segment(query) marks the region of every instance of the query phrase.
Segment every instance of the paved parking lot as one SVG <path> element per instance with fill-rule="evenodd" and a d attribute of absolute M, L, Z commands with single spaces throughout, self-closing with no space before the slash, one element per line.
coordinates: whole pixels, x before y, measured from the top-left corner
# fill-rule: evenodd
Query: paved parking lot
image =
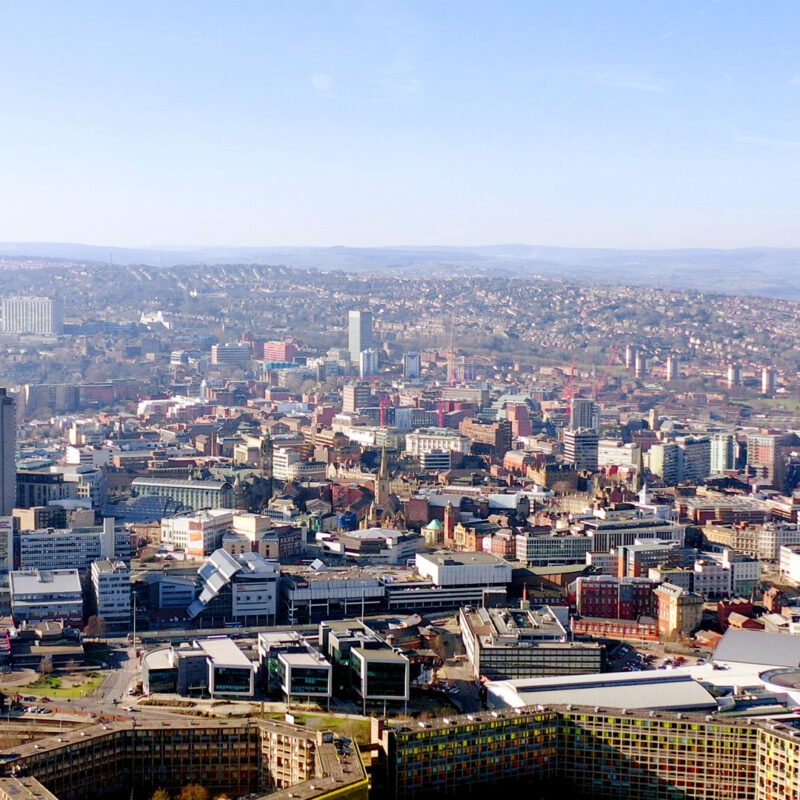
<path fill-rule="evenodd" d="M 667 669 L 676 667 L 693 666 L 706 660 L 704 655 L 666 653 L 665 644 L 655 643 L 645 648 L 635 646 L 631 643 L 623 643 L 615 649 L 611 648 L 609 652 L 609 665 L 610 671 L 636 671 L 660 669 Z"/>

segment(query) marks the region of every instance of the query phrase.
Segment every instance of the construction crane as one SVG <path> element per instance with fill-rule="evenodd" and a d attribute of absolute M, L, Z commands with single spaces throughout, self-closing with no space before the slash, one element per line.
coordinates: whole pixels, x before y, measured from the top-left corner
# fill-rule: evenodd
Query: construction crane
<path fill-rule="evenodd" d="M 380 400 L 380 426 L 386 426 L 386 409 L 390 406 L 391 400 L 390 395 L 387 393 L 382 396 Z"/>
<path fill-rule="evenodd" d="M 599 381 L 594 383 L 593 390 L 593 396 L 596 401 L 598 395 L 605 387 L 613 365 L 617 357 L 620 347 L 620 343 L 614 343 L 611 354 L 607 362 L 606 367 Z"/>
<path fill-rule="evenodd" d="M 379 402 L 380 410 L 380 425 L 385 427 L 386 421 L 386 409 L 391 405 L 392 399 L 390 393 L 383 389 L 375 376 L 370 376 L 374 395 Z"/>

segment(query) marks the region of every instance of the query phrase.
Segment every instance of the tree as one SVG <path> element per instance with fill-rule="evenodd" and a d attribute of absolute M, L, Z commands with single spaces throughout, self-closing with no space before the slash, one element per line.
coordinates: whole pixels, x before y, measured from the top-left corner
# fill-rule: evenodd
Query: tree
<path fill-rule="evenodd" d="M 162 788 L 158 788 L 151 796 L 150 800 L 171 800 L 171 796 L 167 791 Z"/>
<path fill-rule="evenodd" d="M 103 617 L 91 615 L 88 620 L 84 632 L 85 636 L 92 638 L 101 638 L 106 633 L 106 623 Z"/>
<path fill-rule="evenodd" d="M 198 784 L 189 784 L 184 786 L 179 795 L 177 800 L 209 800 L 209 792 L 202 786 Z"/>
<path fill-rule="evenodd" d="M 45 656 L 40 660 L 39 668 L 40 674 L 44 676 L 53 674 L 53 664 L 51 656 Z"/>

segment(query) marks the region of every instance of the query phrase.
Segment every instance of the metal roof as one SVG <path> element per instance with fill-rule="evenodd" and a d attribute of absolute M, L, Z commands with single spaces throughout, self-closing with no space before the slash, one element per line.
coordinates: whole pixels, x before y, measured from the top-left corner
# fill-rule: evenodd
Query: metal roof
<path fill-rule="evenodd" d="M 800 667 L 800 637 L 756 631 L 729 628 L 718 644 L 713 656 L 713 661 L 717 663 L 722 662 L 745 663 L 776 667 Z"/>
<path fill-rule="evenodd" d="M 634 709 L 690 709 L 717 708 L 717 702 L 711 693 L 698 681 L 687 675 L 673 675 L 654 671 L 646 674 L 611 673 L 511 680 L 489 682 L 486 687 L 489 697 L 504 705 L 514 708 L 537 704 L 569 704 Z"/>

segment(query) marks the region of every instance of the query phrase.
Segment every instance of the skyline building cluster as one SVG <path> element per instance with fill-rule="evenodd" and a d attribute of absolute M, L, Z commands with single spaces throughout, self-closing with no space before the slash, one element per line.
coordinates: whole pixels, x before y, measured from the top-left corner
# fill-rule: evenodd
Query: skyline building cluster
<path fill-rule="evenodd" d="M 690 382 L 699 362 L 677 348 L 611 345 L 602 370 L 563 353 L 526 358 L 480 349 L 440 320 L 425 338 L 382 308 L 377 322 L 362 295 L 338 297 L 338 326 L 328 339 L 303 336 L 277 317 L 259 327 L 229 314 L 217 329 L 191 315 L 132 308 L 133 323 L 106 319 L 96 336 L 75 332 L 39 336 L 36 352 L 116 364 L 113 378 L 48 384 L 31 379 L 0 391 L 0 664 L 30 669 L 32 637 L 112 634 L 115 649 L 134 626 L 141 643 L 126 686 L 114 684 L 114 696 L 78 703 L 109 712 L 128 690 L 209 700 L 290 703 L 299 698 L 326 709 L 344 702 L 398 724 L 441 696 L 471 715 L 548 704 L 598 707 L 600 689 L 623 708 L 657 712 L 656 696 L 678 714 L 702 708 L 720 726 L 750 709 L 752 686 L 766 697 L 765 717 L 787 715 L 799 702 L 770 672 L 784 667 L 771 636 L 793 638 L 800 629 L 800 612 L 782 581 L 800 582 L 800 441 L 778 407 L 788 379 L 760 358 L 730 382 L 731 360 L 719 357 L 712 389 L 697 393 Z M 725 683 L 726 669 L 705 668 L 740 632 L 758 636 L 764 660 L 737 685 Z M 3 339 L 22 364 L 32 355 L 27 331 Z M 461 660 L 447 656 L 438 628 L 456 623 L 449 645 Z M 765 417 L 754 420 L 741 408 L 761 403 Z M 617 737 L 617 718 L 597 712 Z M 66 657 L 53 667 L 59 677 L 67 674 Z M 548 726 L 569 725 L 568 717 L 553 717 Z M 307 626 L 318 627 L 319 637 L 299 634 Z"/>

